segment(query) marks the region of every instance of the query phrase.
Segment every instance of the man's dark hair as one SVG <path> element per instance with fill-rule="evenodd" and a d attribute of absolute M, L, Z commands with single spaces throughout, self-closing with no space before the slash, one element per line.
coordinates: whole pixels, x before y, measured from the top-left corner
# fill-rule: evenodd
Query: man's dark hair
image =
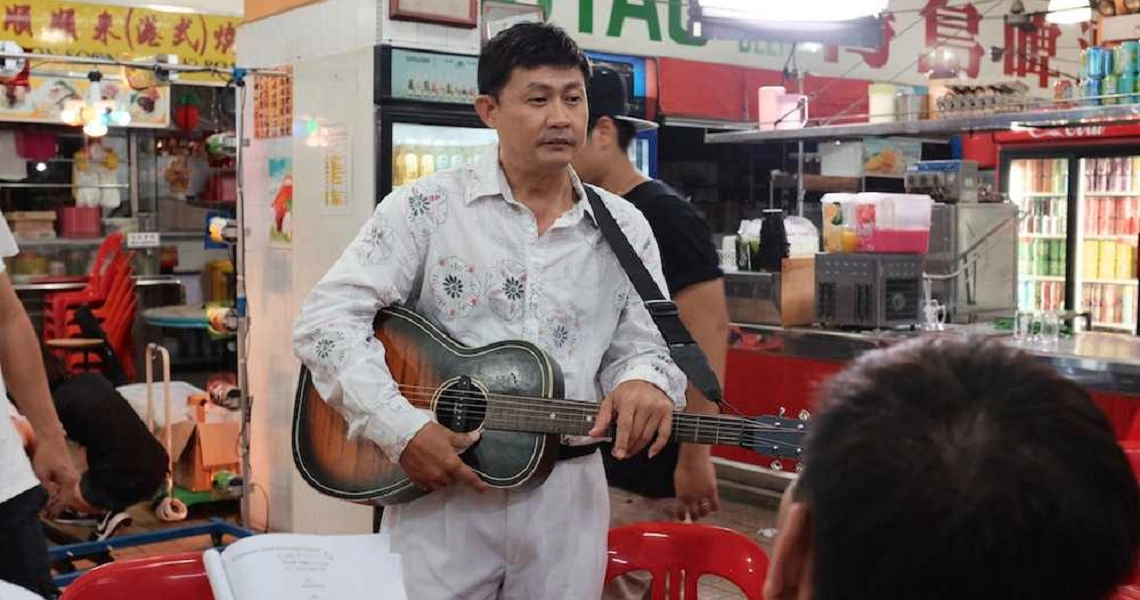
<path fill-rule="evenodd" d="M 487 42 L 480 54 L 478 66 L 478 93 L 496 97 L 506 84 L 515 68 L 531 69 L 544 66 L 565 67 L 575 67 L 582 71 L 584 80 L 589 81 L 591 66 L 576 42 L 562 29 L 554 25 L 533 23 L 520 23 L 500 32 Z"/>
<path fill-rule="evenodd" d="M 805 467 L 794 493 L 811 508 L 815 599 L 864 598 L 960 599 L 964 598 L 1103 599 L 1135 568 L 1140 535 L 1140 489 L 1107 419 L 1082 388 L 1024 354 L 993 342 L 958 340 L 918 340 L 865 355 L 831 382 L 822 397 L 805 448 Z"/>

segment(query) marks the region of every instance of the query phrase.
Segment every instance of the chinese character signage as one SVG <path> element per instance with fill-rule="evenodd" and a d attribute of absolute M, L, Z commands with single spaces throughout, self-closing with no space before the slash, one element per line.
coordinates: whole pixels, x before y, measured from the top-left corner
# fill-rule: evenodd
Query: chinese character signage
<path fill-rule="evenodd" d="M 797 51 L 798 67 L 818 77 L 837 77 L 927 86 L 929 74 L 954 74 L 975 82 L 1022 81 L 1040 96 L 1062 75 L 1076 75 L 1080 49 L 1086 46 L 1093 32 L 1089 23 L 1066 25 L 1050 24 L 1038 15 L 1032 19 L 1033 27 L 1019 28 L 1006 24 L 1003 17 L 1009 13 L 1015 0 L 891 0 L 882 18 L 884 46 L 874 48 L 830 46 L 824 38 L 821 52 Z M 550 21 L 567 29 L 584 48 L 600 52 L 628 53 L 635 47 L 638 54 L 728 64 L 779 71 L 787 64 L 792 44 L 759 40 L 709 40 L 692 36 L 688 24 L 688 0 L 518 0 L 545 8 Z"/>
<path fill-rule="evenodd" d="M 180 64 L 226 68 L 234 66 L 236 29 L 240 23 L 240 17 L 180 14 L 117 6 L 63 2 L 52 0 L 0 0 L 0 39 L 15 41 L 28 52 L 72 56 L 93 56 L 139 60 L 162 54 L 177 54 Z M 183 83 L 224 83 L 223 79 L 211 74 L 180 74 L 179 81 Z M 37 70 L 60 68 L 47 65 L 37 65 Z"/>
<path fill-rule="evenodd" d="M 90 83 L 86 80 L 67 77 L 51 77 L 31 76 L 28 86 L 7 86 L 0 95 L 0 121 L 60 123 L 60 114 L 67 100 L 86 100 Z M 132 116 L 130 127 L 166 128 L 170 121 L 170 87 L 157 87 L 140 90 L 134 90 L 122 82 L 105 78 L 101 83 L 102 99 L 124 104 Z"/>

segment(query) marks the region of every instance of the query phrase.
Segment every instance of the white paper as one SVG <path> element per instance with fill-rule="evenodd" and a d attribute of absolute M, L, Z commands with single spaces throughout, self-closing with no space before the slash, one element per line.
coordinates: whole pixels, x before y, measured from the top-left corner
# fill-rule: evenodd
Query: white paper
<path fill-rule="evenodd" d="M 263 598 L 279 600 L 406 600 L 399 555 L 389 552 L 389 538 L 383 534 L 347 536 L 328 536 L 285 534 L 267 534 L 245 538 L 227 547 L 221 555 L 224 574 L 212 575 L 207 567 L 212 587 L 217 579 L 219 588 L 226 579 L 233 596 L 226 598 L 214 591 L 219 600 L 253 600 Z"/>
<path fill-rule="evenodd" d="M 214 596 L 214 600 L 235 600 L 233 594 L 220 554 L 216 549 L 211 548 L 205 551 L 203 557 L 203 563 Z"/>

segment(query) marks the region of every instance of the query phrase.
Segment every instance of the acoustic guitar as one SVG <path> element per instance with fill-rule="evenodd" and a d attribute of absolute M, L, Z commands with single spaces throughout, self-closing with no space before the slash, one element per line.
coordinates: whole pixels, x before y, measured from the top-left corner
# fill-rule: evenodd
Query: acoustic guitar
<path fill-rule="evenodd" d="M 438 423 L 460 433 L 482 429 L 481 439 L 460 456 L 491 488 L 525 488 L 540 484 L 554 467 L 562 435 L 584 435 L 595 426 L 597 403 L 564 399 L 562 373 L 554 360 L 535 345 L 520 341 L 506 341 L 478 348 L 464 347 L 417 313 L 397 306 L 380 310 L 374 322 L 375 336 L 385 347 L 387 365 L 404 395 L 416 408 L 430 412 Z M 365 438 L 348 439 L 346 420 L 322 399 L 313 386 L 309 371 L 303 368 L 295 401 L 293 432 L 293 460 L 305 480 L 319 492 L 334 497 L 368 505 L 391 505 L 410 501 L 427 494 L 408 479 L 397 463 L 390 461 L 380 448 Z M 673 416 L 672 439 L 681 442 L 740 446 L 773 457 L 798 458 L 807 427 L 804 421 L 771 416 L 753 418 L 677 413 Z"/>

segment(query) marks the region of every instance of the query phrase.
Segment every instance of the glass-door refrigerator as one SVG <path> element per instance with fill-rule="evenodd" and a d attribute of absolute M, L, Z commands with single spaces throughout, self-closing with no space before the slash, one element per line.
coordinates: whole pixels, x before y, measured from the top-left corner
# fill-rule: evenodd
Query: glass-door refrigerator
<path fill-rule="evenodd" d="M 1018 289 L 1017 298 L 1018 309 L 1024 311 L 1049 311 L 1060 310 L 1067 306 L 1068 246 L 1069 160 L 1065 158 L 1018 158 L 1010 161 L 1007 178 L 1009 199 L 1018 206 L 1019 216 L 1017 242 Z"/>
<path fill-rule="evenodd" d="M 431 173 L 469 164 L 498 141 L 496 132 L 485 127 L 472 106 L 477 93 L 477 57 L 386 46 L 378 46 L 375 57 L 378 73 L 375 92 L 377 139 L 377 203 L 396 187 L 409 184 Z"/>
<path fill-rule="evenodd" d="M 375 94 L 377 133 L 377 203 L 396 187 L 411 183 L 430 173 L 469 164 L 498 141 L 496 132 L 485 127 L 474 110 L 473 103 L 477 93 L 477 56 L 471 56 L 385 46 L 378 46 L 375 57 L 378 73 Z M 652 111 L 646 107 L 656 105 L 655 94 L 647 91 L 656 89 L 655 77 L 650 77 L 649 59 L 614 55 L 590 54 L 590 60 L 615 68 L 626 80 L 630 103 L 637 117 L 652 118 Z M 649 131 L 639 135 L 630 148 L 630 157 L 636 167 L 648 177 L 656 177 L 657 131 Z"/>
<path fill-rule="evenodd" d="M 1075 306 L 1090 313 L 1095 329 L 1132 332 L 1137 330 L 1137 245 L 1140 234 L 1140 156 L 1124 156 L 1080 158 L 1080 187 L 1078 199 L 1080 209 L 1076 217 L 1076 239 Z"/>
<path fill-rule="evenodd" d="M 1070 310 L 1089 314 L 1093 329 L 1111 332 L 1137 332 L 1138 293 L 1137 251 L 1140 238 L 1140 152 L 1134 151 L 1140 143 L 1140 128 L 1133 126 L 1098 126 L 999 134 L 1002 186 L 1020 209 L 1018 248 L 1018 309 L 1027 311 Z"/>

